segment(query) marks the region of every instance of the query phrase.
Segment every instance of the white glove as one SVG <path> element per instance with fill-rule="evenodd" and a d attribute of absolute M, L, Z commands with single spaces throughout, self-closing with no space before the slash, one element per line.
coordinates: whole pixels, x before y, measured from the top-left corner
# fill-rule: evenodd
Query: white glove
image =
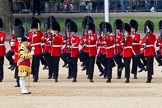
<path fill-rule="evenodd" d="M 32 54 L 30 55 L 34 55 L 34 51 L 29 52 Z"/>
<path fill-rule="evenodd" d="M 92 36 L 91 38 L 92 42 L 94 39 Z"/>
<path fill-rule="evenodd" d="M 3 38 L 1 36 L 0 40 L 3 41 Z"/>
<path fill-rule="evenodd" d="M 14 42 L 10 42 L 10 45 L 13 46 L 14 46 Z"/>

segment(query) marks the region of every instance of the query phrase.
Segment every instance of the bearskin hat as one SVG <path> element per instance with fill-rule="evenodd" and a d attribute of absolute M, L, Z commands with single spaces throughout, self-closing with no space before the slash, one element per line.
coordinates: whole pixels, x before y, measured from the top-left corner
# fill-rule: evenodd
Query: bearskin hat
<path fill-rule="evenodd" d="M 131 29 L 131 28 L 129 24 L 127 23 L 125 23 L 124 26 L 125 31 L 127 31 L 130 35 Z"/>
<path fill-rule="evenodd" d="M 16 18 L 14 20 L 13 18 L 12 24 L 12 28 L 13 30 L 16 26 L 23 25 L 22 21 L 20 20 L 22 19 Z"/>
<path fill-rule="evenodd" d="M 21 40 L 21 42 L 23 42 L 28 41 L 27 37 L 23 36 Z"/>
<path fill-rule="evenodd" d="M 52 30 L 58 30 L 59 33 L 60 31 L 60 25 L 57 21 L 53 21 L 52 24 Z"/>
<path fill-rule="evenodd" d="M 159 30 L 161 30 L 162 28 L 162 20 L 160 20 L 158 24 Z"/>
<path fill-rule="evenodd" d="M 92 17 L 90 16 L 85 16 L 82 21 L 82 29 L 85 29 L 87 24 L 90 23 L 94 23 L 94 21 Z"/>
<path fill-rule="evenodd" d="M 89 30 L 92 30 L 94 33 L 95 29 L 95 24 L 93 23 L 89 23 L 88 26 L 89 26 Z"/>
<path fill-rule="evenodd" d="M 70 25 L 70 31 L 73 32 L 71 31 L 76 32 L 78 31 L 77 28 L 77 24 L 73 21 L 71 21 L 69 27 Z"/>
<path fill-rule="evenodd" d="M 103 31 L 102 26 L 104 23 L 104 21 L 103 21 L 99 24 L 99 28 L 100 32 Z"/>
<path fill-rule="evenodd" d="M 38 29 L 38 22 L 41 27 L 41 23 L 39 19 L 34 19 L 31 24 L 31 29 L 36 28 Z"/>
<path fill-rule="evenodd" d="M 23 37 L 25 32 L 24 28 L 22 27 L 24 26 L 18 25 L 20 26 L 16 26 L 14 29 L 15 33 L 15 37 Z"/>
<path fill-rule="evenodd" d="M 105 21 L 102 25 L 102 30 L 106 29 L 106 31 L 112 33 L 112 27 L 110 23 L 106 22 Z"/>
<path fill-rule="evenodd" d="M 55 22 L 56 20 L 54 16 L 49 16 L 46 21 L 47 27 L 46 29 L 50 29 L 50 26 L 54 20 Z"/>
<path fill-rule="evenodd" d="M 138 22 L 136 20 L 132 19 L 131 21 L 130 19 L 130 26 L 136 30 L 137 32 L 138 28 Z"/>
<path fill-rule="evenodd" d="M 72 20 L 68 18 L 66 19 L 64 25 L 65 23 L 65 28 Z"/>
<path fill-rule="evenodd" d="M 154 30 L 154 23 L 152 21 L 148 20 L 146 22 L 145 20 L 144 29 L 144 33 L 148 32 L 147 31 L 147 27 L 146 29 L 147 25 L 149 29 L 151 29 L 149 30 L 153 32 Z"/>
<path fill-rule="evenodd" d="M 32 23 L 35 18 L 36 20 L 36 17 L 32 16 L 31 18 L 30 16 L 29 23 L 30 29 L 32 24 Z"/>
<path fill-rule="evenodd" d="M 3 28 L 3 22 L 1 18 L 0 19 L 0 28 Z"/>
<path fill-rule="evenodd" d="M 117 29 L 120 29 L 122 32 L 123 27 L 123 23 L 124 24 L 122 20 L 121 19 L 117 19 L 114 23 L 114 27 Z"/>

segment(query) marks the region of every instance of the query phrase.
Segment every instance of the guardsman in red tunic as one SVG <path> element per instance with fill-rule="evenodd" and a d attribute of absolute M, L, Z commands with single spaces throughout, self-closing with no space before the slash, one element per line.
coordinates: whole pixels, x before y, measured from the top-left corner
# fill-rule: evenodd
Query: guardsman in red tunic
<path fill-rule="evenodd" d="M 60 32 L 60 26 L 58 22 L 57 21 L 53 21 L 52 24 L 52 28 L 51 32 L 52 38 L 52 46 L 51 55 L 52 59 L 51 66 L 48 68 L 52 68 L 53 78 L 54 80 L 55 78 L 55 82 L 58 82 L 59 68 L 59 63 L 61 54 L 62 42 L 62 38 L 63 38 L 62 34 L 58 33 Z"/>
<path fill-rule="evenodd" d="M 42 39 L 43 41 L 43 47 L 42 45 L 43 49 L 42 47 L 43 51 L 43 56 L 47 65 L 44 65 L 43 70 L 46 69 L 48 69 L 47 66 L 50 67 L 51 62 L 51 55 L 52 45 L 51 41 L 52 37 L 51 32 L 52 26 L 52 22 L 56 20 L 55 17 L 51 16 L 50 15 L 47 19 L 47 21 L 45 23 L 45 28 L 46 32 L 44 34 L 42 38 L 44 39 Z M 52 77 L 52 70 L 50 70 L 52 68 L 50 68 L 48 73 L 48 79 L 51 79 Z"/>
<path fill-rule="evenodd" d="M 97 48 L 96 44 L 97 38 L 97 33 L 95 31 L 95 24 L 93 23 L 88 23 L 87 28 L 88 28 L 87 31 L 87 35 L 86 33 L 87 41 L 86 39 L 87 43 L 88 51 L 89 55 L 88 60 L 88 69 L 87 70 L 88 78 L 90 81 L 91 82 L 95 82 L 93 81 L 94 69 L 95 59 L 97 52 Z"/>
<path fill-rule="evenodd" d="M 70 40 L 69 35 L 68 25 L 72 20 L 67 18 L 65 21 L 65 33 L 63 39 L 63 46 L 62 51 L 61 58 L 64 62 L 65 63 L 61 66 L 64 67 L 69 68 L 70 66 L 70 52 L 69 45 L 70 41 L 69 38 Z M 71 76 L 71 72 L 68 72 L 68 76 L 67 79 L 71 79 L 72 77 Z"/>
<path fill-rule="evenodd" d="M 71 75 L 73 79 L 72 82 L 77 82 L 77 71 L 78 73 L 77 65 L 78 57 L 79 49 L 79 45 L 80 41 L 79 36 L 76 36 L 77 30 L 77 26 L 75 22 L 73 21 L 72 21 L 68 24 L 69 28 L 68 26 L 70 34 L 70 35 L 69 39 L 70 37 L 70 42 L 68 48 L 69 46 L 70 54 L 70 63 L 69 72 L 71 72 Z"/>
<path fill-rule="evenodd" d="M 122 45 L 123 50 L 122 53 L 123 58 L 125 67 L 125 79 L 126 77 L 125 83 L 129 83 L 130 75 L 130 67 L 131 59 L 133 55 L 132 46 L 132 38 L 130 34 L 131 30 L 131 28 L 129 24 L 125 23 L 124 25 L 125 29 L 123 39 L 121 40 L 123 40 L 121 45 Z"/>
<path fill-rule="evenodd" d="M 33 82 L 37 82 L 39 77 L 38 74 L 39 74 L 39 70 L 40 60 L 42 56 L 42 45 L 41 47 L 43 33 L 40 31 L 40 25 L 41 25 L 39 20 L 38 19 L 34 19 L 32 22 L 31 26 L 32 32 L 28 35 L 31 49 L 34 49 L 34 53 L 32 61 L 32 70 L 33 78 L 34 78 Z"/>
<path fill-rule="evenodd" d="M 4 77 L 4 72 L 3 68 L 4 62 L 4 57 L 6 54 L 5 42 L 6 36 L 6 34 L 3 30 L 2 32 L 3 26 L 3 22 L 1 18 L 0 19 L 0 81 L 1 83 Z"/>
<path fill-rule="evenodd" d="M 115 30 L 115 52 L 114 59 L 117 65 L 117 79 L 121 79 L 122 72 L 124 65 L 124 63 L 122 61 L 122 54 L 121 56 L 122 50 L 121 45 L 122 37 L 122 33 L 121 32 L 123 28 L 123 21 L 119 19 L 117 19 L 114 24 L 115 28 L 114 26 Z"/>
<path fill-rule="evenodd" d="M 6 54 L 6 57 L 9 62 L 10 66 L 8 69 L 12 69 L 10 70 L 13 71 L 15 67 L 14 60 L 13 61 L 14 51 L 14 46 L 13 46 L 16 39 L 15 40 L 14 31 L 13 29 L 15 29 L 13 28 L 19 25 L 22 25 L 22 21 L 18 18 L 14 18 L 16 19 L 13 19 L 12 23 L 12 27 L 10 28 L 12 28 L 9 41 L 10 49 Z"/>
<path fill-rule="evenodd" d="M 112 31 L 112 27 L 110 23 L 106 22 L 105 21 L 102 25 L 102 30 L 105 32 L 103 32 L 105 36 L 105 38 L 102 44 L 104 45 L 102 46 L 105 46 L 106 64 L 105 63 L 106 67 L 105 65 L 106 71 L 107 81 L 105 82 L 110 83 L 111 82 L 112 76 L 113 61 L 114 53 L 115 49 L 114 51 L 114 36 L 111 35 Z"/>
<path fill-rule="evenodd" d="M 140 35 L 141 34 L 137 33 L 138 27 L 138 22 L 136 20 L 132 19 L 130 22 L 131 30 L 131 34 L 130 34 L 132 38 L 132 49 L 134 56 L 133 54 L 132 65 L 132 69 L 131 73 L 134 74 L 134 79 L 137 79 L 137 64 L 138 66 L 135 56 L 138 54 L 140 54 Z"/>
<path fill-rule="evenodd" d="M 157 48 L 158 46 L 157 55 L 155 57 L 160 67 L 161 65 L 162 67 L 162 59 L 161 61 L 162 55 L 162 20 L 159 21 L 159 26 L 160 34 L 157 39 L 156 44 Z"/>
<path fill-rule="evenodd" d="M 146 65 L 148 73 L 147 78 L 146 84 L 147 83 L 151 83 L 152 77 L 152 76 L 154 73 L 153 69 L 153 65 L 155 53 L 155 49 L 154 45 L 156 40 L 156 37 L 153 33 L 154 29 L 154 25 L 152 21 L 148 20 L 145 22 L 145 26 L 144 30 L 146 34 L 146 36 L 144 38 L 145 43 L 144 44 L 144 55 L 146 58 Z"/>
<path fill-rule="evenodd" d="M 87 37 L 86 36 L 86 31 L 85 33 L 87 23 L 91 23 L 89 22 L 94 23 L 94 21 L 92 17 L 90 16 L 85 16 L 82 21 L 82 37 L 80 41 L 80 43 L 82 46 L 82 48 L 79 52 L 79 56 L 80 62 L 82 62 L 81 66 L 83 67 L 82 70 L 83 71 L 87 69 L 88 67 L 87 63 L 88 55 L 88 49 L 86 45 L 86 42 L 85 41 Z"/>
<path fill-rule="evenodd" d="M 106 65 L 106 48 L 104 43 L 106 39 L 106 35 L 105 37 L 102 27 L 102 24 L 104 24 L 104 22 L 101 22 L 99 25 L 99 35 L 100 35 L 97 42 L 97 46 L 99 51 L 98 52 L 96 62 L 98 68 L 101 73 L 99 76 L 102 76 L 104 73 Z"/>
<path fill-rule="evenodd" d="M 14 78 L 16 79 L 16 83 L 18 83 L 14 86 L 16 87 L 20 87 L 18 73 L 18 68 L 17 63 L 19 58 L 18 53 L 19 48 L 21 43 L 21 39 L 24 35 L 25 30 L 24 29 L 21 25 L 14 27 L 15 37 L 16 39 L 13 46 L 14 50 L 14 62 L 16 66 L 15 69 L 15 73 Z"/>

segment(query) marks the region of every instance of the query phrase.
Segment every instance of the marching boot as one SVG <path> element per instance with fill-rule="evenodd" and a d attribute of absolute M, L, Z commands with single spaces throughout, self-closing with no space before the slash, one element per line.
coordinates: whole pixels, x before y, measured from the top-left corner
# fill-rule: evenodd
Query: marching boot
<path fill-rule="evenodd" d="M 144 68 L 140 68 L 140 70 L 138 72 L 146 71 L 147 70 L 143 67 Z"/>
<path fill-rule="evenodd" d="M 0 82 L 2 82 L 2 79 L 0 79 Z"/>
<path fill-rule="evenodd" d="M 44 71 L 47 67 L 47 65 L 44 65 L 43 69 Z"/>
<path fill-rule="evenodd" d="M 86 70 L 87 69 L 86 66 L 83 66 L 82 71 Z"/>
<path fill-rule="evenodd" d="M 11 70 L 12 72 L 15 68 L 16 67 L 14 63 L 11 68 Z"/>
<path fill-rule="evenodd" d="M 48 79 L 52 79 L 52 76 L 49 76 Z"/>
<path fill-rule="evenodd" d="M 58 81 L 58 79 L 55 79 L 56 84 Z"/>
<path fill-rule="evenodd" d="M 63 67 L 66 67 L 67 63 L 65 63 L 61 66 Z"/>
<path fill-rule="evenodd" d="M 93 79 L 90 79 L 90 83 L 94 83 Z"/>
<path fill-rule="evenodd" d="M 36 79 L 34 79 L 33 82 L 38 82 L 38 80 Z"/>
<path fill-rule="evenodd" d="M 68 75 L 67 79 L 71 79 L 73 77 L 69 76 Z"/>
<path fill-rule="evenodd" d="M 105 82 L 107 83 L 111 83 L 111 79 L 109 79 Z"/>
<path fill-rule="evenodd" d="M 121 76 L 118 76 L 117 79 L 121 79 Z"/>
<path fill-rule="evenodd" d="M 71 81 L 73 82 L 77 82 L 76 78 L 75 78 Z"/>
<path fill-rule="evenodd" d="M 134 75 L 134 79 L 137 79 L 137 75 Z"/>
<path fill-rule="evenodd" d="M 13 65 L 10 65 L 11 66 L 7 68 L 10 69 L 11 69 Z"/>
<path fill-rule="evenodd" d="M 20 78 L 19 82 L 20 80 L 19 84 L 20 82 L 21 93 L 24 94 L 31 94 L 31 92 L 27 91 L 26 86 L 26 84 L 25 77 L 20 77 Z"/>
<path fill-rule="evenodd" d="M 127 79 L 126 78 L 125 83 L 129 83 L 129 79 Z"/>
<path fill-rule="evenodd" d="M 19 78 L 16 78 L 16 83 L 18 84 L 13 87 L 20 87 Z"/>

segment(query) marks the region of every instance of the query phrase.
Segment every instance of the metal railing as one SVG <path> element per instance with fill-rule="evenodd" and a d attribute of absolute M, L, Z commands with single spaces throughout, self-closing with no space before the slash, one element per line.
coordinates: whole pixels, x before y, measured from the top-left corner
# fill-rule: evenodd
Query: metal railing
<path fill-rule="evenodd" d="M 88 12 L 99 13 L 103 13 L 104 11 L 104 0 L 73 0 L 71 4 L 66 4 L 66 2 L 56 2 L 60 0 L 57 0 L 53 2 L 50 0 L 42 0 L 40 8 L 41 9 L 41 13 L 53 13 L 68 12 L 83 13 Z M 158 11 L 156 12 L 162 11 L 162 0 L 109 0 L 110 13 L 111 12 L 146 12 L 153 11 L 151 12 Z M 32 13 L 32 9 L 33 5 L 31 1 L 30 0 L 26 0 L 29 2 L 21 2 L 14 0 L 14 2 L 11 1 L 10 4 L 12 12 L 17 13 L 21 13 L 25 12 Z"/>

